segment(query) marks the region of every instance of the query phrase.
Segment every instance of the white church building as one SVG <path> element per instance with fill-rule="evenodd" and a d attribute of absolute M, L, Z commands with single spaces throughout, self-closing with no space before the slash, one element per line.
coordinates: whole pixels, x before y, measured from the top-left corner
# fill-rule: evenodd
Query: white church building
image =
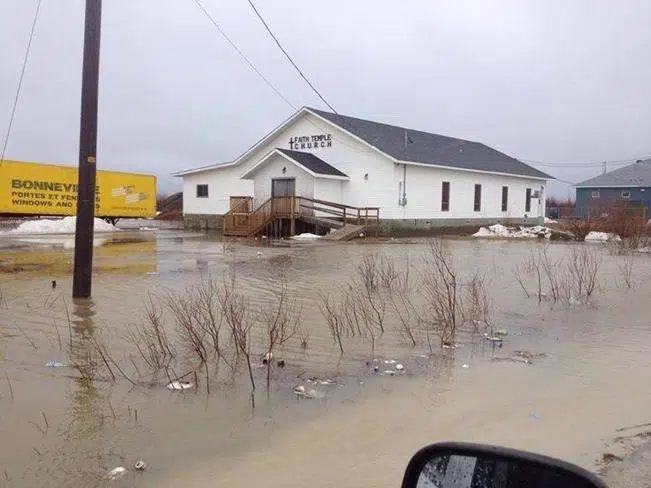
<path fill-rule="evenodd" d="M 275 217 L 310 221 L 309 215 L 326 216 L 332 221 L 342 221 L 341 209 L 348 208 L 346 218 L 365 212 L 379 218 L 379 226 L 384 232 L 423 231 L 440 227 L 456 227 L 494 223 L 539 223 L 545 214 L 545 188 L 550 176 L 484 144 L 303 107 L 234 161 L 180 171 L 172 175 L 183 178 L 183 203 L 184 219 L 187 227 L 223 230 L 225 221 L 232 223 L 235 215 L 242 222 L 248 222 L 250 232 L 260 232 L 262 223 L 274 219 L 269 202 L 280 197 L 294 197 L 290 216 L 286 208 Z M 263 208 L 266 216 L 260 219 Z"/>

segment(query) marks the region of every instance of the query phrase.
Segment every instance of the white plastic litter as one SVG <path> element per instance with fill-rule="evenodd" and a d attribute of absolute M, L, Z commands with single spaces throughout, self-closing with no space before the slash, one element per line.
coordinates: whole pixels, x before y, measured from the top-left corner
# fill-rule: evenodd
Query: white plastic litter
<path fill-rule="evenodd" d="M 557 221 L 547 217 L 544 218 L 544 223 L 546 224 L 557 223 Z"/>
<path fill-rule="evenodd" d="M 194 387 L 194 384 L 190 382 L 180 381 L 174 381 L 170 383 L 166 386 L 166 387 L 171 390 L 184 390 L 189 389 Z"/>
<path fill-rule="evenodd" d="M 134 465 L 134 469 L 138 471 L 142 471 L 146 470 L 146 464 L 144 461 L 140 460 L 138 460 Z"/>
<path fill-rule="evenodd" d="M 587 242 L 600 242 L 617 241 L 621 241 L 621 238 L 617 235 L 610 233 L 591 231 L 586 235 L 585 240 Z"/>
<path fill-rule="evenodd" d="M 542 238 L 550 239 L 551 234 L 551 229 L 543 226 L 539 226 L 527 227 L 521 226 L 517 228 L 513 227 L 507 227 L 501 224 L 495 224 L 487 228 L 482 226 L 472 237 L 487 238 L 506 238 L 519 239 Z"/>
<path fill-rule="evenodd" d="M 114 468 L 105 475 L 106 479 L 113 481 L 123 476 L 127 472 L 126 468 L 125 468 L 121 466 L 117 466 L 119 467 Z"/>
<path fill-rule="evenodd" d="M 46 367 L 51 368 L 60 368 L 65 367 L 65 364 L 60 362 L 52 361 L 48 361 L 45 365 Z"/>
<path fill-rule="evenodd" d="M 303 384 L 294 388 L 294 392 L 298 397 L 302 397 L 310 399 L 319 399 L 325 397 L 325 393 L 312 389 L 307 392 Z"/>
<path fill-rule="evenodd" d="M 398 371 L 402 371 L 404 370 L 404 366 L 401 364 L 399 363 L 395 365 L 395 369 Z"/>
<path fill-rule="evenodd" d="M 462 367 L 462 368 L 467 369 L 471 367 L 467 364 L 463 364 Z"/>
<path fill-rule="evenodd" d="M 22 223 L 15 229 L 8 232 L 12 234 L 74 234 L 76 226 L 76 217 L 72 216 L 61 219 L 43 219 L 27 221 Z M 94 232 L 115 232 L 119 230 L 116 227 L 98 218 L 94 218 Z"/>
<path fill-rule="evenodd" d="M 308 233 L 304 233 L 293 236 L 292 239 L 297 240 L 314 240 L 322 238 L 322 236 L 314 234 Z"/>

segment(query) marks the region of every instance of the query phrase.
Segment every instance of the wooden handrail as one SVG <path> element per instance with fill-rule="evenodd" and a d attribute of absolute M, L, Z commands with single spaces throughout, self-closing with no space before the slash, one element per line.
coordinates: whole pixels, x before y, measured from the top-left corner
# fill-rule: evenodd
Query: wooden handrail
<path fill-rule="evenodd" d="M 379 207 L 358 207 L 345 204 L 341 204 L 333 202 L 306 197 L 300 196 L 299 198 L 302 200 L 308 201 L 337 208 L 359 210 L 367 210 L 365 209 L 371 210 L 371 209 L 379 211 Z"/>

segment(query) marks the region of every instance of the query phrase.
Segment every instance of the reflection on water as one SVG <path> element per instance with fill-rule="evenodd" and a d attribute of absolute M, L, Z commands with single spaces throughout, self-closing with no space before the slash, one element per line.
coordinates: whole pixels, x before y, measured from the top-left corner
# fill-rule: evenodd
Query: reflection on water
<path fill-rule="evenodd" d="M 57 290 L 50 289 L 50 274 L 12 274 L 10 282 L 0 276 L 8 307 L 0 309 L 0 326 L 13 332 L 9 339 L 0 334 L 0 364 L 12 383 L 14 400 L 9 399 L 7 381 L 0 377 L 0 473 L 6 469 L 13 486 L 98 486 L 107 470 L 144 459 L 151 469 L 112 482 L 112 486 L 204 486 L 217 483 L 233 486 L 302 486 L 309 484 L 397 485 L 408 458 L 420 445 L 436 440 L 474 440 L 504 443 L 567 458 L 590 467 L 602 448 L 601 441 L 618 427 L 646 422 L 651 396 L 644 388 L 651 332 L 648 323 L 651 268 L 646 256 L 635 256 L 638 287 L 630 290 L 618 284 L 617 257 L 604 254 L 600 281 L 603 292 L 588 306 L 553 306 L 526 298 L 513 278 L 513 268 L 530 254 L 532 243 L 452 241 L 453 254 L 466 275 L 481 270 L 491 283 L 495 327 L 508 330 L 502 347 L 467 328 L 458 335 L 458 349 L 412 348 L 398 327 L 389 327 L 371 348 L 367 340 L 352 339 L 341 357 L 319 310 L 319 292 L 331 290 L 351 276 L 362 255 L 381 252 L 417 273 L 425 242 L 370 244 L 305 243 L 289 247 L 271 246 L 253 247 L 175 231 L 158 231 L 151 240 L 103 245 L 98 260 L 124 266 L 95 276 L 93 300 L 70 301 L 71 277 L 59 275 Z M 287 366 L 274 369 L 270 400 L 261 394 L 255 413 L 247 408 L 248 386 L 246 381 L 215 387 L 207 398 L 204 387 L 182 392 L 168 391 L 166 377 L 149 376 L 127 334 L 129 327 L 143 320 L 143 302 L 147 294 L 182 289 L 204 276 L 218 277 L 233 269 L 252 306 L 268 303 L 268 278 L 282 275 L 303 309 L 302 326 L 310 333 L 307 350 L 294 345 L 277 351 Z M 405 366 L 405 374 L 396 376 L 373 375 L 374 359 L 396 360 Z M 298 384 L 325 391 L 324 400 L 296 398 L 292 391 Z M 113 365 L 112 360 L 140 383 L 134 388 Z M 262 337 L 251 337 L 253 353 L 263 353 Z M 549 248 L 556 258 L 568 252 L 564 244 Z M 140 262 L 153 263 L 146 271 L 128 272 Z M 532 362 L 490 360 L 531 356 Z M 308 383 L 311 377 L 333 380 L 331 384 Z M 67 364 L 62 368 L 44 367 L 49 360 Z M 257 369 L 258 385 L 264 385 L 264 369 Z M 50 427 L 45 429 L 42 412 L 46 414 Z M 40 423 L 44 435 L 29 422 Z"/>

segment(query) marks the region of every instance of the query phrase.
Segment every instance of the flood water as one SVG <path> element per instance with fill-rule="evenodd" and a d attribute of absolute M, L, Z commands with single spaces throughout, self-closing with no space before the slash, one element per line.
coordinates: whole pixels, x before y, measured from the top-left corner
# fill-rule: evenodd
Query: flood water
<path fill-rule="evenodd" d="M 634 256 L 632 289 L 622 282 L 621 258 L 603 250 L 598 289 L 588 303 L 570 305 L 527 298 L 514 278 L 514 271 L 538 244 L 531 242 L 448 240 L 457 267 L 464 277 L 478 271 L 486 276 L 493 307 L 493 327 L 509 331 L 499 348 L 468 326 L 457 332 L 457 349 L 412 347 L 396 322 L 387 319 L 385 334 L 376 339 L 374 351 L 367 340 L 350 339 L 342 356 L 320 311 L 320 294 L 330 292 L 351 277 L 363 256 L 380 253 L 392 259 L 398 269 L 418 273 L 428 246 L 425 239 L 368 243 L 293 242 L 225 243 L 206 235 L 164 229 L 156 231 L 126 231 L 97 247 L 92 301 L 72 301 L 69 269 L 72 250 L 52 242 L 3 242 L 0 263 L 20 259 L 20 267 L 0 275 L 0 486 L 137 486 L 141 487 L 248 486 L 398 486 L 409 457 L 424 444 L 442 440 L 480 441 L 521 448 L 562 458 L 596 471 L 603 452 L 625 453 L 626 447 L 615 442 L 619 429 L 647 423 L 651 414 L 651 390 L 647 387 L 651 344 L 651 256 Z M 273 353 L 287 362 L 283 369 L 274 367 L 269 398 L 264 383 L 266 369 L 256 369 L 256 407 L 250 407 L 248 375 L 242 369 L 233 382 L 214 382 L 208 395 L 201 368 L 196 389 L 168 391 L 165 378 L 150 376 L 128 335 L 130 328 L 143 321 L 147 295 L 178 291 L 209 276 L 219 280 L 229 269 L 254 307 L 267 302 L 269 281 L 282 276 L 302 308 L 302 329 L 307 332 L 307 349 L 295 342 Z M 76 368 L 46 366 L 47 361 L 69 363 L 68 344 L 97 336 L 126 375 L 89 382 L 80 381 Z M 395 359 L 404 365 L 404 374 L 393 376 L 372 374 L 376 358 Z M 116 465 L 130 468 L 137 459 L 146 461 L 148 469 L 109 482 L 101 478 Z M 325 397 L 311 400 L 297 398 L 292 391 L 298 385 L 318 389 Z M 537 355 L 531 364 L 491 359 L 513 357 L 516 350 Z M 556 257 L 566 256 L 574 244 L 550 244 L 549 253 Z M 265 351 L 261 334 L 254 333 L 251 347 L 257 358 Z M 308 385 L 308 377 L 333 378 L 332 385 Z M 47 265 L 36 265 L 46 255 Z"/>

